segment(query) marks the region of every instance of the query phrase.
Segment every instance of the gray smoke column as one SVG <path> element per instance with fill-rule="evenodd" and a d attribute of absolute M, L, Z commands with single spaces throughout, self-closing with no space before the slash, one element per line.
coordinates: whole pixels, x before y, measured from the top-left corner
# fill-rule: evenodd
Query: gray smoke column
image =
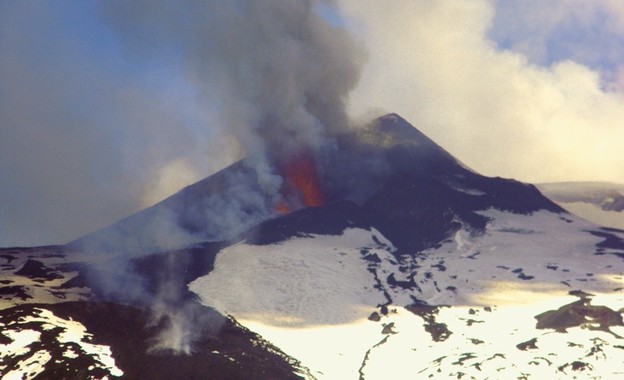
<path fill-rule="evenodd" d="M 177 57 L 185 77 L 196 89 L 203 102 L 218 113 L 219 125 L 205 125 L 207 129 L 219 129 L 221 133 L 234 136 L 247 157 L 239 169 L 227 174 L 223 181 L 228 188 L 203 198 L 192 212 L 205 225 L 215 225 L 215 236 L 209 230 L 204 233 L 216 240 L 227 238 L 274 214 L 283 181 L 279 169 L 288 158 L 303 152 L 314 154 L 332 149 L 332 136 L 344 130 L 348 124 L 345 107 L 348 94 L 357 82 L 364 55 L 360 47 L 343 28 L 328 21 L 321 13 L 333 10 L 333 3 L 326 1 L 295 0 L 201 1 L 177 2 L 131 1 L 120 0 L 101 3 L 104 19 L 121 37 L 125 47 L 140 60 L 157 60 L 161 54 Z M 172 302 L 171 289 L 166 283 L 175 283 L 175 277 L 162 285 L 152 301 L 156 319 L 165 319 L 171 328 L 160 336 L 155 347 L 190 353 L 193 315 L 184 312 L 185 308 Z M 169 236 L 180 236 L 178 226 L 166 221 L 167 228 L 154 231 L 161 240 Z M 140 275 L 129 270 L 124 283 L 140 282 Z M 106 289 L 112 293 L 124 289 Z M 125 235 L 137 236 L 133 231 Z"/>
<path fill-rule="evenodd" d="M 123 245 L 134 249 L 181 246 L 181 242 L 229 239 L 262 220 L 272 216 L 283 197 L 283 171 L 290 161 L 302 156 L 318 156 L 310 162 L 318 162 L 335 148 L 331 137 L 345 130 L 348 124 L 345 107 L 348 94 L 357 82 L 364 54 L 362 49 L 345 30 L 321 15 L 333 12 L 333 3 L 325 1 L 291 0 L 239 1 L 197 1 L 181 3 L 145 1 L 112 1 L 100 3 L 103 18 L 123 41 L 123 45 L 130 54 L 146 65 L 165 59 L 175 62 L 196 92 L 199 103 L 218 115 L 213 124 L 200 126 L 211 136 L 234 136 L 236 143 L 232 149 L 242 149 L 245 160 L 233 170 L 218 175 L 218 184 L 209 190 L 187 191 L 183 201 L 168 200 L 164 206 L 122 223 L 101 233 L 92 234 L 79 242 L 113 246 Z"/>
<path fill-rule="evenodd" d="M 219 112 L 221 125 L 206 128 L 220 128 L 235 135 L 248 156 L 266 157 L 269 152 L 279 158 L 303 147 L 315 150 L 323 144 L 328 134 L 344 128 L 347 122 L 344 107 L 347 95 L 357 82 L 364 54 L 360 47 L 345 30 L 332 24 L 320 14 L 320 8 L 331 9 L 333 2 L 304 0 L 197 1 L 185 2 L 123 1 L 103 2 L 107 21 L 121 33 L 128 47 L 144 58 L 156 58 L 162 51 L 175 50 L 179 56 L 187 79 L 197 86 L 201 94 Z M 262 161 L 256 165 L 260 174 L 270 174 L 271 169 L 263 166 L 268 162 Z"/>

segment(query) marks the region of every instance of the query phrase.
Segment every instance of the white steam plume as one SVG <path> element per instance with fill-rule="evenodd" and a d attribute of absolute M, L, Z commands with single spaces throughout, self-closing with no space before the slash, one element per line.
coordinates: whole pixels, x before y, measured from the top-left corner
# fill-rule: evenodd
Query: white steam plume
<path fill-rule="evenodd" d="M 390 4 L 372 0 L 339 0 L 352 28 L 362 36 L 370 52 L 369 62 L 362 73 L 362 79 L 351 97 L 351 108 L 357 115 L 370 107 L 378 107 L 398 113 L 469 166 L 482 174 L 512 178 L 530 182 L 585 180 L 599 180 L 624 183 L 624 156 L 620 150 L 624 137 L 624 95 L 623 86 L 624 60 L 619 53 L 624 42 L 624 15 L 620 1 L 551 0 L 547 2 L 535 0 L 397 0 Z"/>

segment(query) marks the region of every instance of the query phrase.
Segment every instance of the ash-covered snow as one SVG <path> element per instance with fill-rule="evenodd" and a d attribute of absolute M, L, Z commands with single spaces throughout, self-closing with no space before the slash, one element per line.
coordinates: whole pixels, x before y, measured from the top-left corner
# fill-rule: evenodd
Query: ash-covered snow
<path fill-rule="evenodd" d="M 213 271 L 191 283 L 189 288 L 200 296 L 203 303 L 235 318 L 242 324 L 301 361 L 315 377 L 324 379 L 503 378 L 617 378 L 624 375 L 624 324 L 621 319 L 624 308 L 624 249 L 612 248 L 607 252 L 596 247 L 604 239 L 591 233 L 599 228 L 574 216 L 544 211 L 521 215 L 491 209 L 479 213 L 490 219 L 484 231 L 476 231 L 464 226 L 440 246 L 421 252 L 397 254 L 389 242 L 375 230 L 347 229 L 342 236 L 314 236 L 292 239 L 280 244 L 257 246 L 241 244 L 218 253 Z M 578 321 L 577 313 L 587 316 Z M 621 239 L 624 235 L 609 231 Z"/>
<path fill-rule="evenodd" d="M 89 288 L 69 287 L 61 286 L 79 274 L 66 264 L 70 263 L 79 263 L 93 261 L 97 255 L 88 255 L 66 250 L 59 246 L 48 246 L 46 247 L 7 248 L 0 248 L 0 310 L 27 303 L 44 303 L 49 304 L 61 302 L 75 301 L 88 299 L 91 295 Z"/>

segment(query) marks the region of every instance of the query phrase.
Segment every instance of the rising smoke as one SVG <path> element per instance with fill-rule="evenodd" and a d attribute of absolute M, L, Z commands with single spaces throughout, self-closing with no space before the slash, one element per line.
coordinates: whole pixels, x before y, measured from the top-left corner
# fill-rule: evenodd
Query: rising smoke
<path fill-rule="evenodd" d="M 208 130 L 234 136 L 245 157 L 241 170 L 233 170 L 222 181 L 227 191 L 218 191 L 186 208 L 184 214 L 195 220 L 160 222 L 149 234 L 160 240 L 159 246 L 166 246 L 161 237 L 167 235 L 179 237 L 181 231 L 168 231 L 170 226 L 184 225 L 184 233 L 192 232 L 189 241 L 205 239 L 218 240 L 227 239 L 274 213 L 275 205 L 281 201 L 284 178 L 280 170 L 290 158 L 303 152 L 325 157 L 333 147 L 332 136 L 346 129 L 348 124 L 345 105 L 350 90 L 356 85 L 365 55 L 362 48 L 344 29 L 329 22 L 321 13 L 332 9 L 333 3 L 329 1 L 309 1 L 273 0 L 268 1 L 208 1 L 179 4 L 147 1 L 112 1 L 101 4 L 103 18 L 120 36 L 125 47 L 136 58 L 147 63 L 159 59 L 165 51 L 174 51 L 186 81 L 192 84 L 200 101 L 216 113 L 216 122 L 203 126 Z M 197 236 L 194 226 L 211 226 Z M 146 246 L 153 240 L 149 237 L 139 242 L 138 246 Z M 115 235 L 127 235 L 126 231 L 115 231 Z"/>
<path fill-rule="evenodd" d="M 139 60 L 156 60 L 163 51 L 175 51 L 187 81 L 193 85 L 202 101 L 217 111 L 217 125 L 205 125 L 207 129 L 215 128 L 235 136 L 246 157 L 234 170 L 223 172 L 216 186 L 222 189 L 185 206 L 186 220 L 175 219 L 175 213 L 138 240 L 132 229 L 116 229 L 98 237 L 98 245 L 103 236 L 111 246 L 130 248 L 140 252 L 155 245 L 164 248 L 179 246 L 184 240 L 179 237 L 188 234 L 187 242 L 208 238 L 214 240 L 228 239 L 261 220 L 274 214 L 284 180 L 279 170 L 288 159 L 303 152 L 321 156 L 333 148 L 332 137 L 348 128 L 348 121 L 344 107 L 347 96 L 358 80 L 361 64 L 365 56 L 361 48 L 345 30 L 331 23 L 319 13 L 330 10 L 334 3 L 328 1 L 295 0 L 201 1 L 185 3 L 119 0 L 101 3 L 104 19 L 121 37 L 125 47 Z M 178 276 L 164 275 L 157 290 L 150 295 L 156 322 L 165 319 L 168 327 L 156 340 L 155 348 L 190 353 L 193 321 L 197 319 L 190 302 L 179 303 L 171 291 L 180 289 Z M 126 294 L 129 287 L 145 297 L 143 278 L 129 263 L 118 273 L 123 273 L 123 289 L 115 287 L 110 281 L 103 285 L 107 294 Z M 162 265 L 163 273 L 173 272 L 179 265 Z M 195 231 L 194 225 L 209 226 L 208 231 Z M 167 243 L 168 236 L 175 240 Z"/>
<path fill-rule="evenodd" d="M 206 102 L 218 105 L 219 127 L 235 135 L 247 154 L 263 161 L 257 164 L 258 173 L 272 175 L 270 165 L 264 157 L 287 154 L 302 147 L 316 149 L 324 143 L 328 133 L 345 128 L 347 121 L 344 105 L 348 94 L 359 78 L 359 68 L 364 56 L 362 49 L 345 30 L 331 24 L 319 14 L 320 7 L 332 7 L 329 1 L 293 0 L 268 0 L 264 1 L 206 1 L 181 4 L 165 2 L 139 1 L 135 2 L 117 1 L 103 3 L 106 19 L 123 36 L 127 46 L 144 59 L 156 58 L 163 49 L 178 49 L 186 79 L 196 85 Z"/>

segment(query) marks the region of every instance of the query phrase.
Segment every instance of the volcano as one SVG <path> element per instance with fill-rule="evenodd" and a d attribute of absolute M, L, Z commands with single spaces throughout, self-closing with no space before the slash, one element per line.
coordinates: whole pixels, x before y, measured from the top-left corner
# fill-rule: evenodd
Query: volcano
<path fill-rule="evenodd" d="M 300 150 L 274 166 L 283 183 L 275 193 L 262 186 L 248 158 L 236 163 L 119 222 L 60 246 L 1 249 L 0 372 L 9 378 L 143 378 L 279 379 L 300 378 L 335 379 L 440 378 L 615 378 L 624 371 L 621 359 L 624 348 L 624 231 L 596 225 L 570 214 L 541 194 L 535 186 L 508 179 L 487 177 L 474 172 L 399 116 L 391 113 L 360 129 L 331 136 L 331 143 L 319 150 Z"/>

